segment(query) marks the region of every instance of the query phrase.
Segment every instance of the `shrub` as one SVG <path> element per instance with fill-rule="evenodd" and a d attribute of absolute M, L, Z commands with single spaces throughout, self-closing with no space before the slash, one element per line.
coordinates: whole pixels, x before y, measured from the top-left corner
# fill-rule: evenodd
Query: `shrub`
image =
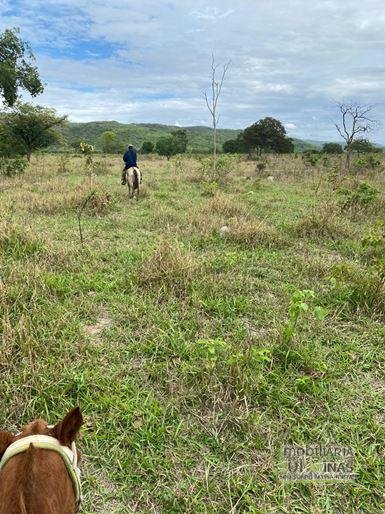
<path fill-rule="evenodd" d="M 379 191 L 375 188 L 366 182 L 355 182 L 351 188 L 340 188 L 336 191 L 340 196 L 342 200 L 342 204 L 341 205 L 342 209 L 347 209 L 357 207 L 366 207 L 374 203 L 379 195 Z"/>
<path fill-rule="evenodd" d="M 8 159 L 6 158 L 0 158 L 0 174 L 10 177 L 23 173 L 27 167 L 28 163 L 25 159 L 21 158 Z"/>
<path fill-rule="evenodd" d="M 104 191 L 95 191 L 94 195 L 90 199 L 86 206 L 86 210 L 89 214 L 98 215 L 102 215 L 106 214 L 107 210 L 111 205 L 113 200 L 113 196 L 109 193 Z"/>
<path fill-rule="evenodd" d="M 221 155 L 217 157 L 216 166 L 216 172 L 213 171 L 213 161 L 212 157 L 207 157 L 199 156 L 198 160 L 200 164 L 200 169 L 201 179 L 210 182 L 214 182 L 220 185 L 225 184 L 231 171 L 235 170 L 237 159 L 233 155 L 227 154 L 225 155 Z"/>
<path fill-rule="evenodd" d="M 354 165 L 357 171 L 362 171 L 368 169 L 374 170 L 379 168 L 381 165 L 381 161 L 374 155 L 368 155 L 358 158 Z"/>
<path fill-rule="evenodd" d="M 217 194 L 218 190 L 218 184 L 215 182 L 207 182 L 206 184 L 205 182 L 201 195 L 205 197 L 213 197 Z"/>

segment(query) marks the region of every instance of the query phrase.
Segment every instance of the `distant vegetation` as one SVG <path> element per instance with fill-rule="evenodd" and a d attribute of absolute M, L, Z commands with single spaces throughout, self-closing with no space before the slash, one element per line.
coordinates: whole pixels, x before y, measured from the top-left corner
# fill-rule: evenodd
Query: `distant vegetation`
<path fill-rule="evenodd" d="M 126 148 L 128 143 L 132 143 L 137 149 L 141 149 L 145 143 L 151 143 L 155 146 L 159 139 L 171 136 L 179 127 L 159 124 L 125 124 L 114 121 L 96 121 L 85 123 L 69 123 L 62 130 L 62 134 L 70 146 L 78 147 L 81 139 L 93 145 L 101 151 L 102 147 L 99 137 L 106 132 L 112 132 L 116 134 L 116 141 L 117 151 L 121 152 Z M 197 152 L 204 153 L 209 152 L 212 146 L 212 129 L 206 127 L 196 126 L 194 127 L 184 127 L 188 142 L 186 151 L 191 152 Z M 228 140 L 236 137 L 240 131 L 228 129 L 218 129 L 217 133 L 219 145 L 221 145 Z M 148 153 L 146 149 L 144 153 Z"/>
<path fill-rule="evenodd" d="M 146 146 L 148 143 L 152 143 L 154 147 L 160 138 L 170 136 L 178 127 L 160 124 L 149 124 L 145 123 L 139 124 L 125 124 L 114 121 L 94 121 L 96 122 L 78 123 L 69 123 L 62 129 L 62 133 L 69 146 L 78 148 L 81 139 L 95 146 L 98 150 L 102 151 L 101 143 L 99 138 L 103 133 L 111 131 L 116 134 L 116 143 L 119 154 L 126 148 L 128 143 L 132 143 L 137 149 L 141 150 L 146 143 L 144 153 L 148 153 Z M 194 126 L 192 127 L 183 127 L 186 133 L 188 139 L 187 152 L 207 153 L 212 150 L 212 129 L 204 126 Z M 295 138 L 291 138 L 294 145 L 294 152 L 301 152 L 307 150 L 321 150 L 324 141 L 304 140 Z M 241 130 L 231 129 L 217 129 L 217 138 L 221 149 L 224 143 L 235 140 L 242 132 Z M 64 149 L 62 146 L 49 149 L 55 151 Z"/>

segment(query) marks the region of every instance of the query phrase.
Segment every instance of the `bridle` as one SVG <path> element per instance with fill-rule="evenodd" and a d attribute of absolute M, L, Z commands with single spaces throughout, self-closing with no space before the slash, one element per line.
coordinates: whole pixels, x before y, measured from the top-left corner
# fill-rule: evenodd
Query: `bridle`
<path fill-rule="evenodd" d="M 79 509 L 82 497 L 81 493 L 80 470 L 78 466 L 78 457 L 75 442 L 72 442 L 71 449 L 61 444 L 56 438 L 45 435 L 37 434 L 21 438 L 14 442 L 7 448 L 0 461 L 0 472 L 9 460 L 16 455 L 27 451 L 31 443 L 36 448 L 54 451 L 61 456 L 72 482 L 77 506 Z"/>

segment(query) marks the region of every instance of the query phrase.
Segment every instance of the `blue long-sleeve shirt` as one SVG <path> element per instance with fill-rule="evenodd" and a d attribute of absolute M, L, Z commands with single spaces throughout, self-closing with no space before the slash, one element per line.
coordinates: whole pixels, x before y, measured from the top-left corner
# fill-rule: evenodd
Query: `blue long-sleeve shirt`
<path fill-rule="evenodd" d="M 123 159 L 125 163 L 127 169 L 131 167 L 137 167 L 137 154 L 135 150 L 134 149 L 130 149 L 126 151 L 123 157 Z"/>

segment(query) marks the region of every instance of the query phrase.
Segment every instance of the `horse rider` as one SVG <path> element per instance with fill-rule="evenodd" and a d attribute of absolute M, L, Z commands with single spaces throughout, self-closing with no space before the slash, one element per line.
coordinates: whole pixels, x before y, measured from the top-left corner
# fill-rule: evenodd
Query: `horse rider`
<path fill-rule="evenodd" d="M 126 170 L 132 167 L 137 167 L 137 153 L 132 144 L 129 144 L 128 147 L 127 151 L 124 153 L 123 160 L 125 164 L 124 168 L 122 172 L 122 182 L 121 180 L 122 185 L 126 185 Z"/>

